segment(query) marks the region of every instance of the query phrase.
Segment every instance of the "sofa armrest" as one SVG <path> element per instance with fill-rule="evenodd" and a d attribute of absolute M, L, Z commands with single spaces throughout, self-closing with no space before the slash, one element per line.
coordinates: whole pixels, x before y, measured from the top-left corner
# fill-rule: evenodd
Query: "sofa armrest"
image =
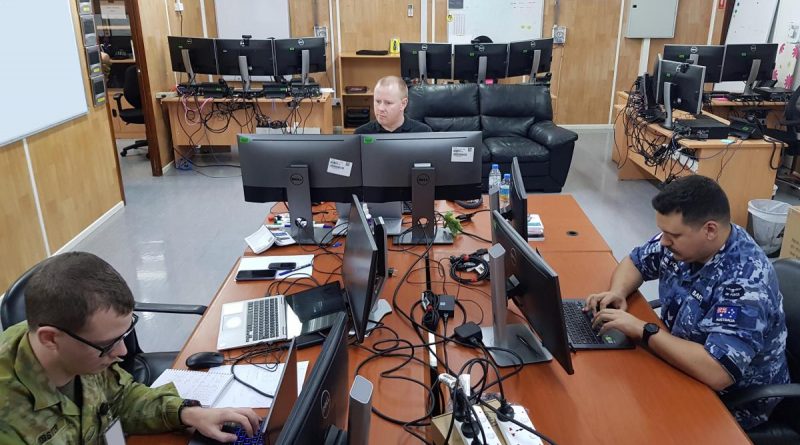
<path fill-rule="evenodd" d="M 577 140 L 578 136 L 576 133 L 557 126 L 551 121 L 541 121 L 533 124 L 528 131 L 528 137 L 538 143 L 543 145 L 548 148 L 571 143 Z"/>
<path fill-rule="evenodd" d="M 730 409 L 736 408 L 747 403 L 766 398 L 782 397 L 787 398 L 796 398 L 800 397 L 800 384 L 794 383 L 788 384 L 777 384 L 751 387 L 729 392 L 720 397 L 723 403 Z"/>

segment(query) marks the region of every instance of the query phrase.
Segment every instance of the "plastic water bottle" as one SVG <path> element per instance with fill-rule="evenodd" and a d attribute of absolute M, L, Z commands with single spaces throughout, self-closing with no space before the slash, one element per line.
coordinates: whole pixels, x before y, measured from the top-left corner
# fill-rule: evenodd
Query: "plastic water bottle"
<path fill-rule="evenodd" d="M 501 208 L 507 207 L 509 204 L 510 198 L 511 174 L 504 174 L 499 188 L 499 204 Z"/>
<path fill-rule="evenodd" d="M 501 180 L 502 175 L 499 169 L 499 164 L 493 163 L 489 174 L 488 181 L 488 187 L 489 193 L 491 193 L 499 188 Z"/>

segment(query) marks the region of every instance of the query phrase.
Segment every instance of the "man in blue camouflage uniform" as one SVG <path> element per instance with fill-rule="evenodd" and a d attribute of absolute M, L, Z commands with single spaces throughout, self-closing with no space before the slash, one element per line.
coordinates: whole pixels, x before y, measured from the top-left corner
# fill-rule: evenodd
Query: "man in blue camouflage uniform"
<path fill-rule="evenodd" d="M 118 364 L 126 353 L 124 339 L 133 329 L 137 319 L 133 313 L 134 301 L 131 291 L 120 275 L 105 261 L 89 253 L 73 252 L 53 257 L 45 261 L 28 281 L 25 291 L 27 320 L 6 329 L 0 336 L 0 445 L 29 444 L 45 445 L 68 444 L 104 444 L 106 431 L 118 420 L 126 434 L 156 433 L 194 427 L 206 436 L 222 441 L 233 441 L 237 436 L 221 431 L 225 422 L 240 423 L 251 436 L 259 421 L 251 409 L 212 409 L 200 407 L 179 397 L 173 383 L 152 389 L 133 380 Z"/>
<path fill-rule="evenodd" d="M 785 353 L 787 332 L 776 272 L 762 250 L 742 228 L 731 223 L 727 197 L 717 183 L 705 176 L 693 175 L 670 182 L 652 201 L 661 233 L 642 246 L 635 248 L 617 267 L 612 277 L 610 290 L 587 297 L 587 309 L 594 311 L 594 324 L 601 327 L 601 332 L 614 328 L 637 340 L 641 340 L 655 353 L 676 367 L 721 393 L 758 385 L 789 383 L 789 376 Z M 628 313 L 626 299 L 645 281 L 659 278 L 659 298 L 662 304 L 662 317 L 668 331 L 660 330 L 655 324 L 648 324 Z M 754 402 L 734 411 L 733 415 L 744 429 L 749 429 L 765 421 L 780 399 L 772 398 Z"/>

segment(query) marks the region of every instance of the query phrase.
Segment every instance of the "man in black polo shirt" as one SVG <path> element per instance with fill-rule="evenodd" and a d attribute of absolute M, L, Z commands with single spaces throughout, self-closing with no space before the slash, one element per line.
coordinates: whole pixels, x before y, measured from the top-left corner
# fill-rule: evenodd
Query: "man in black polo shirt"
<path fill-rule="evenodd" d="M 374 111 L 376 119 L 357 128 L 354 133 L 359 134 L 398 133 L 431 132 L 431 128 L 423 123 L 411 119 L 403 114 L 408 102 L 408 89 L 405 83 L 399 76 L 386 76 L 377 81 L 374 90 Z"/>

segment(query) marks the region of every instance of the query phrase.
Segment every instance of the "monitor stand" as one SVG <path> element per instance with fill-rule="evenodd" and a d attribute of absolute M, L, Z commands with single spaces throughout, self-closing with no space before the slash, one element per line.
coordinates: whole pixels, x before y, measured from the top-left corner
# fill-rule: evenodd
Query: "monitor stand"
<path fill-rule="evenodd" d="M 192 67 L 190 54 L 188 49 L 183 48 L 185 49 L 181 49 L 181 54 L 184 67 L 189 77 L 189 84 L 194 86 L 195 82 L 195 74 Z"/>
<path fill-rule="evenodd" d="M 664 129 L 672 130 L 674 129 L 671 97 L 672 95 L 672 88 L 673 84 L 670 82 L 665 82 L 663 85 L 664 92 L 663 93 L 663 99 L 665 111 L 665 116 L 664 121 L 661 125 Z"/>
<path fill-rule="evenodd" d="M 243 90 L 242 92 L 246 94 L 251 92 L 251 79 L 249 73 L 249 65 L 248 61 L 247 56 L 241 56 L 241 54 L 238 58 L 239 68 L 243 84 Z"/>
<path fill-rule="evenodd" d="M 420 50 L 418 53 L 418 68 L 420 75 L 419 79 L 422 84 L 426 84 L 428 80 L 427 75 L 427 50 Z"/>
<path fill-rule="evenodd" d="M 393 241 L 395 245 L 410 245 L 453 244 L 453 235 L 445 228 L 437 228 L 434 207 L 435 199 L 435 168 L 426 163 L 412 168 L 412 226 L 411 231 L 394 237 Z"/>
<path fill-rule="evenodd" d="M 318 245 L 324 241 L 332 239 L 332 229 L 314 228 L 310 194 L 309 173 L 307 165 L 292 165 L 286 168 L 286 189 L 289 206 L 291 227 L 287 230 L 297 243 L 303 245 Z"/>
<path fill-rule="evenodd" d="M 536 74 L 537 74 L 541 58 L 541 50 L 534 50 L 531 70 L 528 83 L 535 83 L 536 79 Z"/>
<path fill-rule="evenodd" d="M 748 76 L 742 96 L 752 96 L 756 94 L 753 89 L 758 73 L 760 69 L 761 61 L 760 59 L 754 59 L 752 62 L 750 72 Z"/>
<path fill-rule="evenodd" d="M 489 351 L 497 366 L 502 367 L 517 366 L 524 364 L 547 362 L 552 361 L 552 355 L 543 347 L 541 343 L 527 326 L 522 324 L 507 324 L 507 303 L 508 299 L 506 289 L 504 263 L 505 249 L 499 244 L 494 244 L 488 251 L 490 259 L 490 269 L 492 276 L 498 279 L 491 279 L 492 293 L 492 311 L 493 323 L 492 327 L 482 327 L 483 343 Z M 493 347 L 513 350 L 519 357 L 513 355 L 507 352 L 491 348 Z"/>
<path fill-rule="evenodd" d="M 478 63 L 478 70 L 477 83 L 481 84 L 485 83 L 486 78 L 486 74 L 488 59 L 486 56 L 479 56 Z"/>

